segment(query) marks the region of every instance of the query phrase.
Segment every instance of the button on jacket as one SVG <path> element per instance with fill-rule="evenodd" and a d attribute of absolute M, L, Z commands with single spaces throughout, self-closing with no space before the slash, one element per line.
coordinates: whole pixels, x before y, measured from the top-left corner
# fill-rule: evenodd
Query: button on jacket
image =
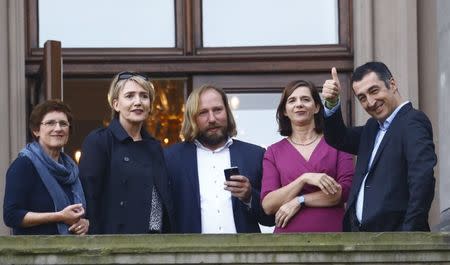
<path fill-rule="evenodd" d="M 172 202 L 162 149 L 160 143 L 149 135 L 143 128 L 141 131 L 142 141 L 133 141 L 117 119 L 113 119 L 108 127 L 95 130 L 88 135 L 84 141 L 82 148 L 82 155 L 80 163 L 80 175 L 86 195 L 87 205 L 87 216 L 90 221 L 90 234 L 124 234 L 149 233 L 149 227 L 153 185 L 155 186 L 160 198 L 163 208 L 163 232 L 172 232 L 171 227 L 174 223 Z"/>

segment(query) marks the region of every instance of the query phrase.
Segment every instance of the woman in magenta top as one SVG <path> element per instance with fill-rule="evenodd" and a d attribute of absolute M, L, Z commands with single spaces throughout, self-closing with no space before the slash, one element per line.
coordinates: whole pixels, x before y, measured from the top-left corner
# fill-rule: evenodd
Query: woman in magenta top
<path fill-rule="evenodd" d="M 318 91 L 311 82 L 300 80 L 289 83 L 284 90 L 277 111 L 277 119 L 280 134 L 288 137 L 268 147 L 263 162 L 263 175 L 261 196 L 263 209 L 268 214 L 275 214 L 276 227 L 273 233 L 304 232 L 337 232 L 342 231 L 342 221 L 344 213 L 344 204 L 347 199 L 354 170 L 352 156 L 331 147 L 325 142 L 322 132 L 323 124 L 323 106 Z"/>

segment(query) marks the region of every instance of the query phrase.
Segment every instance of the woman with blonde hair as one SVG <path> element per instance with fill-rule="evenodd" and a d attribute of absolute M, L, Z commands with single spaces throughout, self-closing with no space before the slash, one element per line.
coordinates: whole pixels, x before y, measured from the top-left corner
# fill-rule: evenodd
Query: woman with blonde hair
<path fill-rule="evenodd" d="M 173 219 L 172 201 L 169 189 L 169 182 L 166 170 L 161 144 L 144 129 L 144 123 L 150 114 L 155 95 L 154 87 L 148 77 L 142 74 L 133 72 L 121 72 L 113 78 L 108 94 L 108 101 L 112 111 L 112 120 L 107 128 L 96 129 L 87 136 L 83 144 L 80 165 L 80 174 L 86 194 L 87 204 L 87 213 L 91 222 L 91 234 L 125 234 L 164 233 L 172 231 Z"/>

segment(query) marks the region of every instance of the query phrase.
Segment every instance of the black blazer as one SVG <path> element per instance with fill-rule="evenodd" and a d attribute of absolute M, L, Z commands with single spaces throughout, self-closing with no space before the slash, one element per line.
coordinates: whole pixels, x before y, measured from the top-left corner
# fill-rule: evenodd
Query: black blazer
<path fill-rule="evenodd" d="M 176 215 L 176 232 L 181 233 L 201 233 L 201 221 L 200 200 L 197 161 L 196 144 L 189 142 L 175 144 L 164 150 L 168 171 L 172 181 L 174 207 Z M 232 202 L 235 225 L 238 233 L 258 233 L 260 230 L 258 223 L 269 226 L 274 225 L 274 217 L 265 215 L 261 207 L 260 196 L 262 173 L 262 161 L 265 150 L 261 147 L 234 139 L 233 143 L 230 147 L 230 156 L 231 166 L 239 166 L 240 174 L 247 177 L 251 183 L 252 187 L 252 200 L 250 209 L 236 197 L 232 197 Z"/>
<path fill-rule="evenodd" d="M 82 181 L 87 201 L 87 217 L 90 221 L 90 234 L 143 234 L 149 232 L 149 225 L 153 186 L 155 186 L 160 196 L 163 208 L 163 232 L 171 232 L 174 221 L 173 207 L 168 178 L 164 160 L 162 148 L 159 142 L 153 138 L 143 129 L 141 133 L 143 140 L 135 143 L 122 127 L 117 119 L 113 119 L 109 127 L 95 130 L 88 135 L 84 141 L 82 148 L 82 154 L 80 164 L 80 177 Z"/>
<path fill-rule="evenodd" d="M 390 125 L 377 151 L 365 183 L 364 192 L 363 217 L 360 227 L 361 231 L 429 231 L 428 215 L 434 195 L 435 178 L 433 169 L 437 161 L 434 148 L 432 129 L 431 123 L 423 112 L 415 110 L 409 102 L 401 108 Z M 357 219 L 354 215 L 357 196 L 368 167 L 368 163 L 373 149 L 376 135 L 379 129 L 379 123 L 371 117 L 364 126 L 348 128 L 344 125 L 340 109 L 330 117 L 325 118 L 325 140 L 332 146 L 343 151 L 358 155 L 355 172 L 344 218 L 344 231 L 351 231 L 351 227 L 358 224 L 350 222 Z"/>

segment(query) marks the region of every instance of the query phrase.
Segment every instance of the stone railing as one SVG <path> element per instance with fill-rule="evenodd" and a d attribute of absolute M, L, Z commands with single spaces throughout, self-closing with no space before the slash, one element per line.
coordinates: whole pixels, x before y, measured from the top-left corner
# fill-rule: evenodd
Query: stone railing
<path fill-rule="evenodd" d="M 0 237 L 0 264 L 200 264 L 362 264 L 450 264 L 450 233 L 344 233 L 314 234 L 290 234 L 282 235 L 260 234 L 220 235 L 137 235 L 75 236 L 6 236 Z"/>

